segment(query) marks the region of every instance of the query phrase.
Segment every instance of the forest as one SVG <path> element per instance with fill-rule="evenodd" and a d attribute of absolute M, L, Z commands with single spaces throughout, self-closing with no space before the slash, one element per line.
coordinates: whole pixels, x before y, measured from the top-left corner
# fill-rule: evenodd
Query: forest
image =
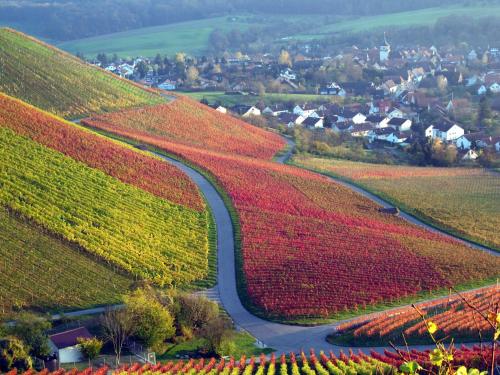
<path fill-rule="evenodd" d="M 105 0 L 83 0 L 76 2 L 68 0 L 0 0 L 0 25 L 20 26 L 40 37 L 60 41 L 76 39 L 150 26 L 161 25 L 177 22 L 207 18 L 215 16 L 246 13 L 259 14 L 281 14 L 292 15 L 313 14 L 349 16 L 360 16 L 390 13 L 451 4 L 458 5 L 454 0 L 426 0 L 410 1 L 388 0 L 373 1 L 369 0 L 311 0 L 306 2 L 302 0 L 281 0 L 277 1 L 257 0 Z M 499 3 L 499 0 L 484 0 L 480 2 L 462 1 L 463 6 L 471 5 Z"/>

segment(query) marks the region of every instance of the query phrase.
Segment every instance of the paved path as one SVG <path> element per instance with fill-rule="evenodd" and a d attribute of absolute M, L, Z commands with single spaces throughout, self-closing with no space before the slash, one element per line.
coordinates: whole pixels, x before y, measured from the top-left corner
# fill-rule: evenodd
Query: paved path
<path fill-rule="evenodd" d="M 158 154 L 157 155 L 180 169 L 190 177 L 203 193 L 213 213 L 217 228 L 218 260 L 218 294 L 212 289 L 208 295 L 215 295 L 236 325 L 252 334 L 256 339 L 268 346 L 276 349 L 278 354 L 296 352 L 302 349 L 307 350 L 313 348 L 318 351 L 323 350 L 327 351 L 332 350 L 338 353 L 343 348 L 329 344 L 325 340 L 326 336 L 334 331 L 338 323 L 312 327 L 295 326 L 269 322 L 253 315 L 245 309 L 240 300 L 236 286 L 235 252 L 232 222 L 228 211 L 222 199 L 214 187 L 200 173 L 180 162 Z M 291 156 L 292 150 L 291 147 L 288 153 L 277 158 L 278 162 L 285 162 Z M 382 351 L 388 347 L 381 348 L 364 348 L 365 351 L 371 350 Z M 414 346 L 415 349 L 427 349 L 431 346 Z"/>
<path fill-rule="evenodd" d="M 302 349 L 307 350 L 313 348 L 318 351 L 323 350 L 327 351 L 332 350 L 338 353 L 343 348 L 328 344 L 325 340 L 326 336 L 334 331 L 338 323 L 314 327 L 302 327 L 275 323 L 264 320 L 253 315 L 245 309 L 240 300 L 236 287 L 235 250 L 234 244 L 233 227 L 229 213 L 222 199 L 210 182 L 203 177 L 200 173 L 180 162 L 162 155 L 156 154 L 167 162 L 179 168 L 190 177 L 204 195 L 213 213 L 217 229 L 218 261 L 218 283 L 217 287 L 209 291 L 207 296 L 218 299 L 237 326 L 249 332 L 258 340 L 268 346 L 276 349 L 278 354 L 296 352 Z M 285 154 L 275 159 L 278 163 L 285 163 L 292 155 L 294 144 L 292 140 L 287 140 L 290 147 Z M 104 308 L 98 308 L 65 314 L 69 316 L 76 316 L 102 312 Z M 354 189 L 370 199 L 385 204 L 376 197 L 349 184 L 343 183 L 344 185 Z M 364 348 L 365 352 L 371 349 L 381 352 L 388 347 L 383 348 Z M 426 349 L 430 346 L 413 346 L 414 349 Z M 370 315 L 375 317 L 376 313 Z"/>
<path fill-rule="evenodd" d="M 438 233 L 447 237 L 452 238 L 472 248 L 479 250 L 484 251 L 496 256 L 500 256 L 500 252 L 495 251 L 491 249 L 476 243 L 462 239 L 428 224 L 409 214 L 400 209 L 399 217 L 411 223 L 434 233 Z M 393 208 L 394 205 L 374 194 L 358 186 L 332 176 L 324 176 L 336 183 L 348 188 L 373 201 L 384 208 Z M 288 144 L 288 150 L 287 154 L 275 159 L 277 162 L 286 163 L 291 157 L 295 144 L 291 139 L 285 138 Z"/>

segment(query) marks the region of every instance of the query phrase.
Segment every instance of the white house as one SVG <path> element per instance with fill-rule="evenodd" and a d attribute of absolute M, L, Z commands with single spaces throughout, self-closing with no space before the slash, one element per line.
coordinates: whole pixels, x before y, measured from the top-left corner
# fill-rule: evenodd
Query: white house
<path fill-rule="evenodd" d="M 495 82 L 495 83 L 492 84 L 489 88 L 490 91 L 495 94 L 499 94 L 500 92 L 500 84 Z"/>
<path fill-rule="evenodd" d="M 244 105 L 237 105 L 232 108 L 232 111 L 243 117 L 256 116 L 260 116 L 261 112 L 258 108 L 254 106 Z"/>
<path fill-rule="evenodd" d="M 294 114 L 303 116 L 307 118 L 308 117 L 312 115 L 313 115 L 314 112 L 316 112 L 317 108 L 307 104 L 302 106 L 297 105 L 294 107 L 293 112 Z M 319 117 L 317 114 L 315 115 L 318 117 Z"/>
<path fill-rule="evenodd" d="M 167 80 L 162 83 L 158 85 L 158 88 L 163 90 L 172 91 L 176 90 L 176 84 L 175 82 L 170 80 Z"/>
<path fill-rule="evenodd" d="M 404 118 L 393 117 L 388 121 L 387 126 L 389 126 L 401 132 L 410 130 L 410 129 L 412 125 L 412 121 Z"/>
<path fill-rule="evenodd" d="M 376 128 L 383 128 L 387 127 L 389 122 L 391 119 L 387 117 L 378 115 L 371 115 L 366 118 L 366 122 L 372 123 Z"/>
<path fill-rule="evenodd" d="M 302 126 L 304 126 L 310 128 L 323 128 L 324 126 L 324 120 L 321 118 L 312 117 L 308 117 L 302 122 Z"/>
<path fill-rule="evenodd" d="M 276 117 L 283 113 L 288 113 L 288 109 L 285 107 L 281 105 L 272 105 L 274 106 L 269 106 L 265 107 L 262 111 L 262 114 L 269 115 Z"/>
<path fill-rule="evenodd" d="M 469 135 L 464 135 L 460 137 L 455 141 L 456 148 L 466 150 L 472 149 L 471 148 L 473 144 L 473 141 Z"/>
<path fill-rule="evenodd" d="M 495 148 L 496 152 L 500 152 L 500 140 L 495 143 Z"/>
<path fill-rule="evenodd" d="M 373 125 L 369 123 L 365 123 L 363 124 L 359 124 L 353 125 L 350 131 L 351 136 L 356 137 L 364 137 L 368 136 L 371 130 L 373 130 Z"/>
<path fill-rule="evenodd" d="M 408 136 L 404 134 L 397 132 L 393 132 L 386 137 L 386 141 L 395 144 L 400 144 L 405 142 L 408 138 Z"/>
<path fill-rule="evenodd" d="M 78 338 L 91 338 L 93 337 L 85 327 L 80 327 L 78 328 L 59 333 L 49 336 L 49 344 L 51 351 L 57 355 L 59 363 L 71 363 L 83 361 L 83 356 L 78 346 Z"/>
<path fill-rule="evenodd" d="M 390 112 L 386 115 L 390 118 L 388 119 L 397 118 L 405 118 L 406 116 L 406 114 L 404 112 L 397 108 L 395 108 Z"/>
<path fill-rule="evenodd" d="M 443 141 L 453 141 L 459 138 L 464 135 L 464 129 L 456 124 L 450 123 L 444 123 L 446 124 L 432 125 L 426 128 L 425 133 L 426 137 L 429 137 L 433 139 L 439 139 Z"/>
<path fill-rule="evenodd" d="M 479 95 L 483 95 L 487 93 L 487 89 L 485 85 L 482 85 L 478 88 L 477 93 Z"/>
<path fill-rule="evenodd" d="M 367 118 L 364 114 L 360 113 L 357 113 L 356 115 L 352 117 L 352 120 L 354 124 L 362 124 L 366 122 L 366 118 Z"/>
<path fill-rule="evenodd" d="M 462 160 L 476 160 L 479 156 L 476 151 L 470 149 L 462 156 Z"/>
<path fill-rule="evenodd" d="M 210 107 L 211 107 L 217 111 L 224 114 L 227 114 L 227 108 L 217 104 L 213 104 L 215 105 L 210 105 Z"/>
<path fill-rule="evenodd" d="M 285 79 L 288 80 L 296 80 L 296 78 L 297 78 L 295 73 L 293 73 L 293 71 L 289 69 L 285 69 L 287 70 L 281 72 L 280 75 L 280 77 Z"/>

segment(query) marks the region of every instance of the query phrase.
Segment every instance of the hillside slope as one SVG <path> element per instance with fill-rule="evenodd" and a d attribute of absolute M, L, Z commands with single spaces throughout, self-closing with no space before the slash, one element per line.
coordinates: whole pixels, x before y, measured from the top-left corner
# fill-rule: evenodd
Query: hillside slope
<path fill-rule="evenodd" d="M 165 100 L 157 93 L 147 91 L 129 81 L 120 78 L 95 67 L 89 65 L 70 55 L 16 31 L 4 28 L 0 30 L 0 91 L 23 100 L 40 108 L 51 112 L 63 117 L 72 118 L 84 117 L 90 114 L 113 111 L 120 109 L 161 103 Z"/>
<path fill-rule="evenodd" d="M 94 261 L 102 262 L 118 273 L 152 281 L 158 285 L 173 285 L 184 286 L 205 279 L 208 275 L 208 212 L 203 199 L 195 185 L 173 166 L 129 147 L 123 146 L 0 93 L 0 206 L 12 211 L 25 222 L 34 224 L 56 238 L 60 238 L 62 245 L 54 245 L 54 253 L 48 258 L 73 257 L 69 255 L 76 247 Z M 127 282 L 125 278 L 118 278 L 116 282 L 112 281 L 113 291 L 96 292 L 105 277 L 111 280 L 113 273 L 102 272 L 102 277 L 98 277 L 85 289 L 61 306 L 78 306 L 94 301 L 112 302 L 124 291 L 119 287 Z M 11 294 L 5 299 L 19 298 L 19 304 L 41 306 L 33 296 L 38 294 L 31 284 L 24 294 Z M 45 257 L 46 245 L 39 248 L 28 245 L 34 259 Z M 58 305 L 62 297 L 56 293 L 53 297 L 47 296 L 43 306 Z M 81 254 L 74 253 L 74 265 L 82 263 L 82 270 L 93 267 L 90 262 L 85 265 Z M 0 273 L 0 284 L 9 285 L 13 282 L 11 273 Z M 67 290 L 72 290 L 80 279 L 68 280 Z M 3 226 L 0 230 L 3 236 L 10 237 Z M 45 271 L 35 267 L 31 273 Z M 46 264 L 46 259 L 40 259 L 39 264 Z M 50 273 L 58 270 L 49 267 Z"/>
<path fill-rule="evenodd" d="M 212 116 L 213 110 L 189 99 L 184 98 L 171 104 L 168 111 L 161 110 L 161 106 L 106 115 L 84 121 L 88 125 L 154 145 L 192 162 L 211 173 L 228 194 L 236 209 L 241 233 L 241 284 L 244 302 L 251 302 L 257 311 L 268 316 L 292 318 L 312 316 L 330 316 L 402 299 L 453 285 L 462 285 L 499 276 L 500 258 L 467 247 L 446 237 L 426 231 L 394 216 L 383 214 L 373 202 L 323 177 L 300 169 L 271 162 L 272 157 L 285 143 L 274 134 L 253 128 L 257 136 L 248 131 L 244 143 L 220 142 L 218 147 L 211 146 L 210 141 L 219 131 L 215 122 L 200 126 L 200 119 Z M 185 132 L 181 143 L 172 134 L 170 122 Z M 245 133 L 246 129 L 230 116 L 224 116 L 225 122 Z M 205 143 L 196 141 L 200 137 L 209 140 Z M 197 134 L 189 139 L 191 133 Z"/>
<path fill-rule="evenodd" d="M 307 168 L 341 177 L 353 182 L 387 199 L 407 211 L 433 224 L 459 235 L 493 248 L 500 249 L 500 214 L 500 179 L 498 175 L 481 169 L 461 168 L 445 168 L 394 166 L 318 158 L 303 156 L 298 156 L 293 160 L 298 164 Z"/>

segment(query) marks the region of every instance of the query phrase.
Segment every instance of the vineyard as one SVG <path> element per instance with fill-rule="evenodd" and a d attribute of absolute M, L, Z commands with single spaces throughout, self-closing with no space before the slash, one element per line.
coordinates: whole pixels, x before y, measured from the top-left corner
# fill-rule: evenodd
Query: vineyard
<path fill-rule="evenodd" d="M 83 122 L 93 126 L 115 132 L 119 131 L 121 127 L 132 128 L 143 136 L 153 136 L 157 142 L 163 139 L 168 139 L 177 143 L 189 146 L 198 147 L 214 151 L 269 159 L 280 149 L 284 147 L 284 142 L 279 136 L 262 130 L 236 119 L 223 114 L 186 97 L 179 97 L 173 103 L 147 108 L 103 115 Z"/>
<path fill-rule="evenodd" d="M 121 295 L 131 286 L 131 280 L 90 258 L 67 243 L 55 238 L 41 229 L 27 223 L 9 213 L 0 206 L 0 275 L 0 319 L 9 316 L 13 309 L 19 309 L 39 311 L 72 310 L 98 305 L 118 303 Z"/>
<path fill-rule="evenodd" d="M 362 352 L 355 353 L 350 350 L 347 354 L 341 351 L 338 356 L 332 352 L 328 353 L 320 352 L 317 356 L 312 349 L 308 356 L 303 352 L 297 355 L 292 353 L 288 356 L 283 355 L 278 358 L 274 355 L 268 358 L 262 354 L 259 359 L 244 356 L 238 359 L 192 359 L 166 362 L 154 365 L 134 363 L 125 365 L 112 371 L 112 375 L 139 375 L 143 374 L 154 375 L 164 374 L 173 375 L 183 374 L 196 375 L 302 375 L 328 375 L 361 374 L 396 375 L 402 373 L 397 370 L 405 361 L 416 360 L 423 368 L 423 372 L 436 369 L 429 363 L 429 352 L 412 351 L 399 354 L 394 352 L 387 351 L 381 354 L 373 352 L 368 355 Z M 488 362 L 491 358 L 491 349 L 486 347 L 463 348 L 455 351 L 453 365 L 457 368 L 461 366 L 483 370 L 488 368 Z M 67 371 L 61 370 L 50 373 L 45 369 L 41 372 L 29 371 L 21 374 L 26 375 L 102 375 L 109 371 L 109 367 L 104 367 L 95 371 L 88 369 L 81 371 L 75 369 Z M 13 370 L 7 375 L 17 375 L 17 371 Z M 500 364 L 500 360 L 497 356 L 497 363 Z"/>
<path fill-rule="evenodd" d="M 299 156 L 294 159 L 295 163 L 310 169 L 333 174 L 349 180 L 377 194 L 403 208 L 409 212 L 444 229 L 486 245 L 496 249 L 500 249 L 500 233 L 497 229 L 500 225 L 500 179 L 492 173 L 480 169 L 460 168 L 444 168 L 393 166 Z"/>
<path fill-rule="evenodd" d="M 92 66 L 86 64 L 72 56 L 18 32 L 8 29 L 0 29 L 0 91 L 19 98 L 33 105 L 64 117 L 74 118 L 83 117 L 93 113 L 101 113 L 125 108 L 136 107 L 164 102 L 163 98 L 156 93 L 147 91 L 139 86 Z"/>
<path fill-rule="evenodd" d="M 427 327 L 420 314 L 438 325 L 439 331 L 435 334 L 438 339 L 452 337 L 457 341 L 477 341 L 481 334 L 485 338 L 494 336 L 492 327 L 459 296 L 450 296 L 450 297 L 429 302 L 418 304 L 418 311 L 410 306 L 382 314 L 373 319 L 361 318 L 355 319 L 347 323 L 339 325 L 337 331 L 330 337 L 330 341 L 355 346 L 385 345 L 390 341 L 404 344 L 403 335 L 407 343 L 429 343 L 427 332 Z M 500 289 L 498 285 L 473 292 L 465 293 L 461 296 L 485 315 L 494 311 L 495 305 L 500 299 Z"/>
<path fill-rule="evenodd" d="M 199 121 L 199 106 L 186 98 L 181 105 L 172 104 L 168 112 L 153 108 L 125 112 L 122 119 L 119 113 L 86 121 L 87 125 L 150 144 L 186 159 L 208 171 L 228 194 L 235 208 L 241 236 L 240 264 L 243 276 L 240 280 L 241 293 L 245 295 L 244 301 L 251 300 L 251 308 L 267 317 L 291 319 L 306 317 L 337 317 L 341 314 L 361 312 L 384 303 L 395 302 L 446 287 L 491 279 L 497 276 L 500 265 L 499 258 L 467 247 L 449 239 L 414 226 L 399 218 L 379 212 L 378 206 L 348 189 L 338 185 L 321 176 L 296 168 L 277 164 L 268 160 L 279 148 L 274 135 L 269 134 L 273 144 L 265 144 L 267 151 L 260 151 L 263 142 L 249 133 L 244 143 L 221 143 L 218 151 L 211 147 L 195 147 L 197 142 L 179 142 L 166 131 L 163 124 L 175 117 L 177 128 L 189 129 Z M 196 137 L 212 138 L 219 132 L 210 123 L 196 132 Z M 237 154 L 256 157 L 252 158 L 229 154 L 239 147 Z M 155 118 L 150 125 L 144 123 L 145 118 Z M 186 137 L 191 130 L 183 130 Z M 234 121 L 229 117 L 225 117 L 227 122 Z"/>
<path fill-rule="evenodd" d="M 204 278 L 208 271 L 208 216 L 206 211 L 199 212 L 174 204 L 135 187 L 121 182 L 99 170 L 91 168 L 71 158 L 15 133 L 10 129 L 0 126 L 0 204 L 6 206 L 63 238 L 85 249 L 92 254 L 137 277 L 148 279 L 159 285 L 183 284 Z"/>
<path fill-rule="evenodd" d="M 109 140 L 74 124 L 71 124 L 28 105 L 18 100 L 0 93 L 0 120 L 1 126 L 10 128 L 17 133 L 64 154 L 92 168 L 96 168 L 121 181 L 139 188 L 176 204 L 182 205 L 194 210 L 201 211 L 205 210 L 205 204 L 195 184 L 185 175 L 175 167 L 168 164 L 163 161 Z"/>

